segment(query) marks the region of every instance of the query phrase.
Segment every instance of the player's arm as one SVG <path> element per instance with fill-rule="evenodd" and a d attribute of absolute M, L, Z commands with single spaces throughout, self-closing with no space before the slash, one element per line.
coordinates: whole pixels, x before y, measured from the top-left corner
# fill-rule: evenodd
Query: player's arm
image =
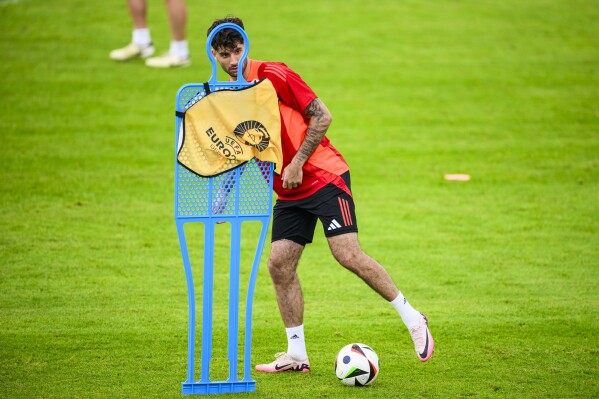
<path fill-rule="evenodd" d="M 310 157 L 316 149 L 324 137 L 332 121 L 332 117 L 330 112 L 326 106 L 319 98 L 315 98 L 306 108 L 304 113 L 310 118 L 304 140 L 289 165 L 284 169 L 282 174 L 283 188 L 291 189 L 301 185 L 303 178 L 302 168 L 305 163 Z"/>

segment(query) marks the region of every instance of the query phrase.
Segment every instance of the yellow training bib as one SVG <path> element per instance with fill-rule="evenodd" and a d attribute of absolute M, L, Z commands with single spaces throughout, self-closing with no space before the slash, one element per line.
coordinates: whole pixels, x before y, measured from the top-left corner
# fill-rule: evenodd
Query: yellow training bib
<path fill-rule="evenodd" d="M 220 174 L 236 167 L 255 157 L 263 161 L 274 162 L 275 172 L 280 174 L 283 160 L 281 146 L 281 126 L 277 94 L 272 84 L 267 78 L 252 86 L 237 90 L 220 90 L 209 93 L 185 111 L 183 123 L 183 139 L 178 152 L 178 161 L 188 169 L 201 176 L 207 177 Z"/>

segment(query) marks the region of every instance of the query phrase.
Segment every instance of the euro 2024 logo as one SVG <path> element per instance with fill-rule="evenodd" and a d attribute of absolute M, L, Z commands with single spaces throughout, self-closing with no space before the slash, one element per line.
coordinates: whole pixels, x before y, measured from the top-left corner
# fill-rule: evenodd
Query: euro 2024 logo
<path fill-rule="evenodd" d="M 235 136 L 244 141 L 244 144 L 254 146 L 260 152 L 264 151 L 268 147 L 270 140 L 270 135 L 264 125 L 258 121 L 250 120 L 240 123 L 234 130 Z"/>

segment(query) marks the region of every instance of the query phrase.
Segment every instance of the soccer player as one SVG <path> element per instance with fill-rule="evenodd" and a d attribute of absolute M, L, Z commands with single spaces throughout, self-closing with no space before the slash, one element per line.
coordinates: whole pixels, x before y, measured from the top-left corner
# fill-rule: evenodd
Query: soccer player
<path fill-rule="evenodd" d="M 350 182 L 350 174 L 348 164 L 325 135 L 332 120 L 329 110 L 297 73 L 282 63 L 258 61 L 246 58 L 244 65 L 239 64 L 244 51 L 243 37 L 237 30 L 231 28 L 219 30 L 211 43 L 213 55 L 224 71 L 235 80 L 240 72 L 247 81 L 270 79 L 278 95 L 281 120 L 281 138 L 283 154 L 283 166 L 281 175 L 275 175 L 273 185 L 278 197 L 273 212 L 272 243 L 268 266 L 275 289 L 279 308 L 286 330 L 288 341 L 287 351 L 276 354 L 273 363 L 256 365 L 257 371 L 270 372 L 290 371 L 308 372 L 310 367 L 304 339 L 303 318 L 304 305 L 302 292 L 297 272 L 298 262 L 305 246 L 312 242 L 317 219 L 321 221 L 331 252 L 340 264 L 358 276 L 395 307 L 412 338 L 418 358 L 422 361 L 428 360 L 433 352 L 434 342 L 428 327 L 427 318 L 411 306 L 383 267 L 362 250 L 358 241 L 358 230 Z M 243 22 L 234 16 L 214 21 L 208 30 L 208 36 L 220 23 L 233 23 L 243 28 Z"/>

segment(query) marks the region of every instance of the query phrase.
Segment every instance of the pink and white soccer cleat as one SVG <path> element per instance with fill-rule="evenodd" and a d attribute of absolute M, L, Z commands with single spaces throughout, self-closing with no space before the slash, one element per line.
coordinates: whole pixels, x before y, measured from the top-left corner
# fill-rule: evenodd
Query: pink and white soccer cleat
<path fill-rule="evenodd" d="M 415 350 L 419 359 L 423 362 L 428 360 L 432 356 L 434 349 L 434 341 L 432 336 L 428 327 L 428 321 L 425 315 L 421 314 L 422 318 L 418 324 L 414 326 L 409 328 L 409 331 L 415 346 Z"/>
<path fill-rule="evenodd" d="M 276 360 L 271 363 L 267 364 L 260 364 L 255 367 L 257 371 L 268 372 L 274 373 L 275 372 L 281 372 L 285 371 L 296 372 L 310 372 L 310 366 L 308 359 L 301 361 L 294 360 L 291 356 L 284 352 L 280 352 L 275 355 Z"/>

